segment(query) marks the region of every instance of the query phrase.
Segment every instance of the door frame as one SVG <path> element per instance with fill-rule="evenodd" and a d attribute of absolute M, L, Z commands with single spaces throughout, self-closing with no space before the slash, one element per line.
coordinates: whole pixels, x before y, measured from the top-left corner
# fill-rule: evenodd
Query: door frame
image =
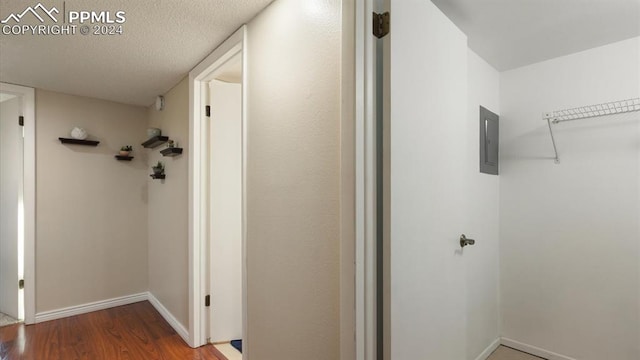
<path fill-rule="evenodd" d="M 354 113 L 355 125 L 353 130 L 354 134 L 355 195 L 355 275 L 355 360 L 377 360 L 377 273 L 376 253 L 377 219 L 377 173 L 376 134 L 377 108 L 376 85 L 376 39 L 373 35 L 372 13 L 379 10 L 380 0 L 355 0 L 355 18 L 354 101 Z"/>
<path fill-rule="evenodd" d="M 208 276 L 207 228 L 209 212 L 208 207 L 208 150 L 209 134 L 206 130 L 208 126 L 205 114 L 205 106 L 209 102 L 203 95 L 204 89 L 212 78 L 216 70 L 225 65 L 228 60 L 241 53 L 242 59 L 242 184 L 242 299 L 243 337 L 243 359 L 249 359 L 249 343 L 247 333 L 246 224 L 246 173 L 247 89 L 246 82 L 247 76 L 246 25 L 243 25 L 193 69 L 189 72 L 189 133 L 190 139 L 189 150 L 191 155 L 189 162 L 189 309 L 189 345 L 195 348 L 206 344 L 207 327 L 205 304 Z"/>
<path fill-rule="evenodd" d="M 0 92 L 14 94 L 22 98 L 22 115 L 24 119 L 23 185 L 24 222 L 24 298 L 25 324 L 35 324 L 35 300 L 36 296 L 35 277 L 35 247 L 36 225 L 36 211 L 35 206 L 36 200 L 36 145 L 35 141 L 36 131 L 35 102 L 35 90 L 31 88 L 12 84 L 0 83 Z"/>

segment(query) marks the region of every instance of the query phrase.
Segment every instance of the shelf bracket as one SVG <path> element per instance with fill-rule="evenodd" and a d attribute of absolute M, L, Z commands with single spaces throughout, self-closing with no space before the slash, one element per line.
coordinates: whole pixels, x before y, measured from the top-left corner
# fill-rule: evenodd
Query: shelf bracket
<path fill-rule="evenodd" d="M 555 156 L 554 159 L 554 163 L 559 165 L 560 161 L 554 136 L 553 129 L 551 123 L 556 123 L 556 119 L 554 118 L 552 113 L 545 113 L 544 112 L 543 117 L 547 122 L 550 135 L 552 143 Z"/>

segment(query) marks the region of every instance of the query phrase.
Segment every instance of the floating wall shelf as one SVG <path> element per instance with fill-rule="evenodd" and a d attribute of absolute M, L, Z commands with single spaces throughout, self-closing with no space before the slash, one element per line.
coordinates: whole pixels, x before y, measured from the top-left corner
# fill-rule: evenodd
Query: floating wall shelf
<path fill-rule="evenodd" d="M 154 179 L 165 179 L 166 177 L 166 175 L 164 174 L 151 174 L 150 177 Z"/>
<path fill-rule="evenodd" d="M 168 157 L 174 157 L 179 155 L 182 154 L 183 150 L 183 148 L 171 147 L 169 147 L 160 151 L 163 156 Z"/>
<path fill-rule="evenodd" d="M 59 137 L 59 140 L 64 144 L 73 144 L 78 145 L 93 146 L 97 146 L 99 143 L 99 141 L 87 140 L 83 140 L 68 138 Z"/>
<path fill-rule="evenodd" d="M 115 154 L 115 158 L 118 160 L 123 161 L 130 161 L 135 157 L 130 156 L 116 155 Z"/>
<path fill-rule="evenodd" d="M 166 136 L 162 136 L 158 135 L 160 136 L 155 136 L 142 143 L 143 148 L 154 148 L 168 141 L 170 139 Z"/>

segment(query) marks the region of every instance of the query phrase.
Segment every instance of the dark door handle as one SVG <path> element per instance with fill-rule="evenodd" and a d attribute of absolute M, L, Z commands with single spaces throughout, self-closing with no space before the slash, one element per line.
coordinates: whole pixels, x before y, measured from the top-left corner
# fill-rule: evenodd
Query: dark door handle
<path fill-rule="evenodd" d="M 475 240 L 473 239 L 468 239 L 463 233 L 460 237 L 460 244 L 461 248 L 463 248 L 468 245 L 473 245 L 475 244 Z"/>

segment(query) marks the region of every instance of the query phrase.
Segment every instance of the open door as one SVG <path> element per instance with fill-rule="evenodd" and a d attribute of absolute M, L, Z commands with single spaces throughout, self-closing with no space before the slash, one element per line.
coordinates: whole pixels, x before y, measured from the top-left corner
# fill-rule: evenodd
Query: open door
<path fill-rule="evenodd" d="M 465 203 L 463 180 L 464 148 L 459 146 L 463 138 L 467 113 L 467 37 L 429 0 L 388 0 L 387 5 L 391 15 L 391 31 L 384 39 L 386 108 L 385 130 L 388 134 L 385 148 L 390 160 L 388 191 L 388 241 L 390 268 L 390 321 L 386 326 L 390 333 L 390 348 L 386 358 L 395 359 L 426 359 L 463 360 L 466 356 L 466 331 L 465 272 L 460 240 L 463 229 L 463 210 Z"/>
<path fill-rule="evenodd" d="M 217 76 L 228 81 L 213 80 L 209 83 L 211 111 L 210 126 L 210 226 L 210 287 L 211 291 L 210 320 L 210 342 L 221 343 L 242 339 L 242 327 L 243 323 L 242 310 L 243 303 L 242 290 L 242 169 L 242 87 L 239 74 L 236 79 Z"/>
<path fill-rule="evenodd" d="M 1 93 L 0 102 L 0 312 L 13 318 L 22 320 L 24 317 L 22 292 L 19 285 L 19 281 L 23 275 L 24 222 L 23 213 L 23 128 L 19 123 L 19 117 L 22 113 L 21 97 L 8 94 Z"/>

